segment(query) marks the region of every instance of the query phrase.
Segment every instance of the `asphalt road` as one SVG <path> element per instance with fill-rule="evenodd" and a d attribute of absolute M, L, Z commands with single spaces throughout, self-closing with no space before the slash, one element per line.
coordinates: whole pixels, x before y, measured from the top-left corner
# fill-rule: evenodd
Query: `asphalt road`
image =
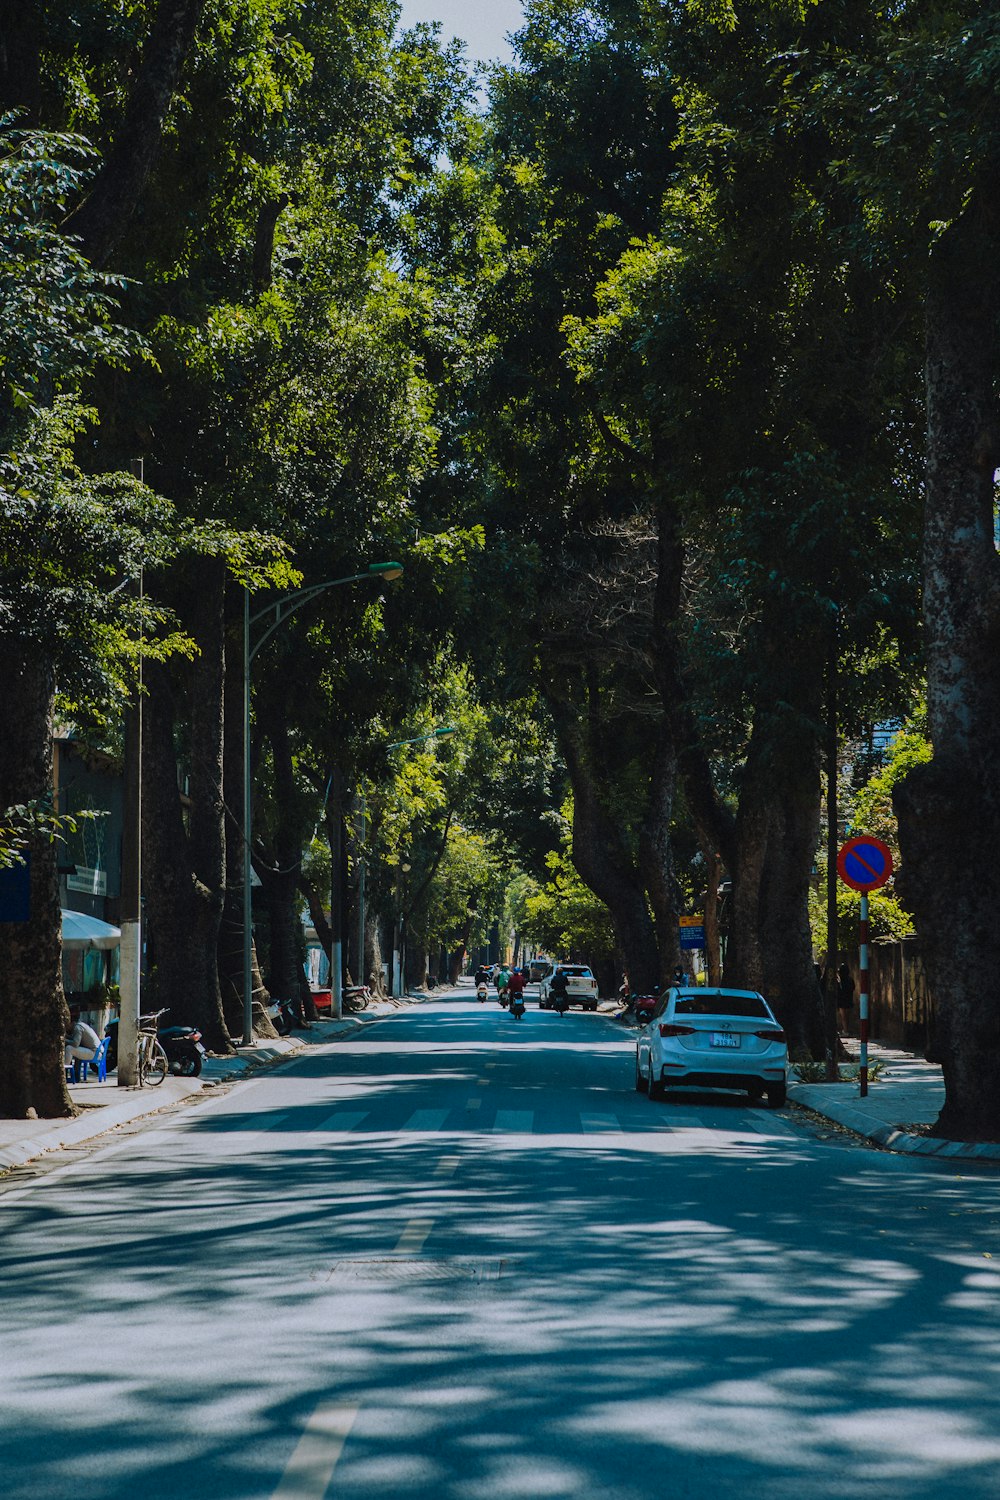
<path fill-rule="evenodd" d="M 699 1094 L 656 1104 L 634 1093 L 632 1041 L 607 1016 L 529 1012 L 522 1024 L 468 994 L 403 1012 L 99 1149 L 79 1152 L 0 1196 L 0 1492 L 9 1500 L 263 1500 L 630 1500 L 663 1495 L 709 1500 L 997 1499 L 1000 1480 L 1000 1176 L 862 1150 L 853 1140 L 735 1096 Z"/>

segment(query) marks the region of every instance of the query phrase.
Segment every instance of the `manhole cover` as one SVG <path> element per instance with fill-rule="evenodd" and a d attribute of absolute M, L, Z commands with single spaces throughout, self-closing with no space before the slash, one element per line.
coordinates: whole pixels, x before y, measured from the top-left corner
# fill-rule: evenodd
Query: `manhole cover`
<path fill-rule="evenodd" d="M 507 1265 L 505 1260 L 486 1261 L 457 1258 L 438 1259 L 400 1256 L 383 1257 L 345 1258 L 337 1261 L 326 1271 L 312 1273 L 312 1279 L 328 1283 L 335 1281 L 368 1281 L 384 1283 L 423 1281 L 452 1281 L 478 1283 L 499 1281 Z"/>

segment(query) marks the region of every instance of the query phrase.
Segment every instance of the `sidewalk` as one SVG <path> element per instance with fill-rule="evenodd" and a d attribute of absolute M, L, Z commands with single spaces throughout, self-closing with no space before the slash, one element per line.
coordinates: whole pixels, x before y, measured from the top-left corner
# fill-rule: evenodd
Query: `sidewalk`
<path fill-rule="evenodd" d="M 945 1093 L 941 1067 L 908 1053 L 869 1043 L 869 1062 L 883 1062 L 884 1068 L 876 1080 L 870 1083 L 867 1097 L 861 1099 L 858 1082 L 811 1084 L 796 1082 L 793 1069 L 788 1090 L 789 1101 L 817 1113 L 891 1151 L 943 1158 L 1000 1162 L 1000 1143 L 973 1143 L 954 1141 L 919 1133 L 912 1128 L 934 1124 L 944 1103 Z M 858 1044 L 848 1039 L 847 1045 L 856 1062 Z"/>
<path fill-rule="evenodd" d="M 70 1086 L 70 1096 L 80 1112 L 75 1118 L 50 1120 L 20 1120 L 0 1118 L 0 1174 L 23 1165 L 45 1153 L 89 1141 L 141 1117 L 148 1116 L 221 1084 L 236 1080 L 314 1046 L 325 1044 L 395 1011 L 399 1002 L 376 1002 L 361 1013 L 342 1019 L 314 1023 L 308 1032 L 264 1042 L 249 1048 L 238 1047 L 235 1056 L 206 1058 L 199 1078 L 167 1077 L 160 1085 L 139 1089 L 119 1089 L 113 1074 L 100 1084 L 93 1073 L 86 1083 Z"/>

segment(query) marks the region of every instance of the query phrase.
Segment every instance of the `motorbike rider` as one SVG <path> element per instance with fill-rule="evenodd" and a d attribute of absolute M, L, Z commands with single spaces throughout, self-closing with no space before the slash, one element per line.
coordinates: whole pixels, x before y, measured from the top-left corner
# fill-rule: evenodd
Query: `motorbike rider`
<path fill-rule="evenodd" d="M 549 982 L 549 995 L 557 1010 L 568 997 L 568 978 L 563 970 L 557 968 Z"/>
<path fill-rule="evenodd" d="M 498 995 L 502 1002 L 509 985 L 511 975 L 506 965 L 502 965 L 496 976 L 495 982 Z"/>
<path fill-rule="evenodd" d="M 491 976 L 491 970 L 484 965 L 480 964 L 475 974 L 474 984 L 477 989 L 481 986 L 489 983 Z"/>
<path fill-rule="evenodd" d="M 524 991 L 527 980 L 524 971 L 515 969 L 509 976 L 508 985 L 508 990 L 511 1002 L 518 1001 L 523 1002 Z"/>

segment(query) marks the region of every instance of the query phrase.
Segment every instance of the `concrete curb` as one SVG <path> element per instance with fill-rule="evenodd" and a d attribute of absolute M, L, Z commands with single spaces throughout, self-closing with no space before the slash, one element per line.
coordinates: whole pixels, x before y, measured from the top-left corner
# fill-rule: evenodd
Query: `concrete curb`
<path fill-rule="evenodd" d="M 200 1092 L 204 1086 L 201 1081 L 167 1077 L 156 1089 L 123 1090 L 121 1098 L 112 1103 L 86 1107 L 82 1113 L 76 1117 L 51 1121 L 39 1121 L 33 1135 L 0 1145 L 0 1173 L 24 1165 L 47 1152 L 84 1143 L 139 1118 L 153 1114 Z"/>
<path fill-rule="evenodd" d="M 899 1153 L 930 1157 L 1000 1162 L 1000 1143 L 976 1143 L 952 1141 L 944 1138 L 913 1134 L 876 1118 L 850 1103 L 834 1099 L 824 1100 L 822 1096 L 824 1085 L 793 1085 L 788 1090 L 789 1102 L 826 1118 L 880 1147 Z"/>

